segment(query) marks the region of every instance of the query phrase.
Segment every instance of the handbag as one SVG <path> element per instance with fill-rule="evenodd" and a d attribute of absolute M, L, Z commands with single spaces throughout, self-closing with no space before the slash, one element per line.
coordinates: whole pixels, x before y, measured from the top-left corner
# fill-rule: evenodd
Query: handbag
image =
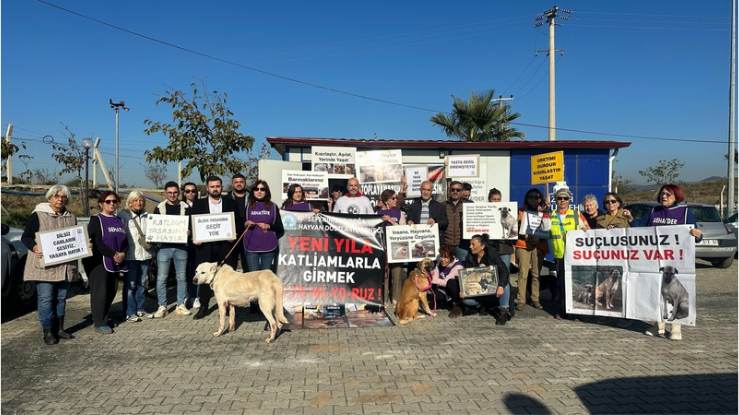
<path fill-rule="evenodd" d="M 148 243 L 145 239 L 145 235 L 142 231 L 139 225 L 136 221 L 135 218 L 131 218 L 134 223 L 134 224 L 138 231 L 138 236 L 137 241 L 140 246 L 146 250 L 152 249 L 151 248 L 151 244 Z"/>

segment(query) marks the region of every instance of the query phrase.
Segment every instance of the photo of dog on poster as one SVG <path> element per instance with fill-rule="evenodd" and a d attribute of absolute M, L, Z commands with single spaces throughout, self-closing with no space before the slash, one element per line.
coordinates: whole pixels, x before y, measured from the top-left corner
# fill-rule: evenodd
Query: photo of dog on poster
<path fill-rule="evenodd" d="M 623 267 L 611 265 L 605 266 L 572 266 L 572 287 L 571 294 L 573 309 L 613 312 L 619 315 L 623 314 L 624 303 Z"/>

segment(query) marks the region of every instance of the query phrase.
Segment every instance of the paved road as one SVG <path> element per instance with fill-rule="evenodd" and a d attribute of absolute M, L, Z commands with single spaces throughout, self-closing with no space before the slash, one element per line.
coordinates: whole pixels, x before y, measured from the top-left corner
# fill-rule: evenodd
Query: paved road
<path fill-rule="evenodd" d="M 368 414 L 625 413 L 737 413 L 737 265 L 721 271 L 700 263 L 698 271 L 697 326 L 683 329 L 683 342 L 643 336 L 644 323 L 633 322 L 627 327 L 596 321 L 575 322 L 554 320 L 549 313 L 528 308 L 504 327 L 495 326 L 493 317 L 469 316 L 451 321 L 446 315 L 400 327 L 357 329 L 305 330 L 283 333 L 275 344 L 265 345 L 264 323 L 243 309 L 237 312 L 237 332 L 218 338 L 211 337 L 217 326 L 217 312 L 200 321 L 173 315 L 160 320 L 121 324 L 111 336 L 94 335 L 89 322 L 89 295 L 80 294 L 69 300 L 67 320 L 77 338 L 52 347 L 43 344 L 35 312 L 2 322 L 2 413 L 75 413 L 157 414 L 161 413 L 252 414 Z"/>

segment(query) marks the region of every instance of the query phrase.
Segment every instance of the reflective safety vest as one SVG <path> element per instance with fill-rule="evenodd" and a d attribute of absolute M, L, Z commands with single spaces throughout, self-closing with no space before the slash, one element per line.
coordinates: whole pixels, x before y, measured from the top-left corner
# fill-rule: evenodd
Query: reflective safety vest
<path fill-rule="evenodd" d="M 551 235 L 551 242 L 553 250 L 554 259 L 563 259 L 565 252 L 565 243 L 567 231 L 580 229 L 580 213 L 568 208 L 567 213 L 562 217 L 562 221 L 560 223 L 560 216 L 556 210 L 551 213 L 551 227 L 550 231 Z"/>

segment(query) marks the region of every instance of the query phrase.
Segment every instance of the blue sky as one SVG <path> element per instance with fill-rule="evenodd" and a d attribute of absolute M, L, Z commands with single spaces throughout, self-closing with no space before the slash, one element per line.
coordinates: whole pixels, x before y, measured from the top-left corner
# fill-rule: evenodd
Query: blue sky
<path fill-rule="evenodd" d="M 145 136 L 143 119 L 170 121 L 172 111 L 154 102 L 167 88 L 187 90 L 192 81 L 205 78 L 209 89 L 228 92 L 230 109 L 242 123 L 241 132 L 262 141 L 268 136 L 403 139 L 447 139 L 440 129 L 428 121 L 434 111 L 450 111 L 453 95 L 467 99 L 471 91 L 495 89 L 496 95 L 513 96 L 512 109 L 522 114 L 515 126 L 530 140 L 546 140 L 548 119 L 548 66 L 546 54 L 536 52 L 548 47 L 548 28 L 534 28 L 534 17 L 556 3 L 540 1 L 424 1 L 322 2 L 150 1 L 105 2 L 48 0 L 53 4 L 131 32 L 125 32 L 37 1 L 2 1 L 2 76 L 1 129 L 13 122 L 14 136 L 35 145 L 47 134 L 64 142 L 65 125 L 80 138 L 91 135 L 102 138 L 101 149 L 108 164 L 114 164 L 115 118 L 107 100 L 124 100 L 131 111 L 120 115 L 121 182 L 131 183 L 126 174 L 143 170 L 143 151 L 168 142 L 163 135 Z M 726 174 L 731 8 L 731 0 L 694 1 L 557 1 L 559 7 L 572 10 L 571 18 L 556 29 L 556 48 L 566 52 L 557 59 L 557 128 L 589 132 L 557 131 L 557 140 L 609 140 L 633 142 L 618 155 L 617 172 L 639 184 L 646 182 L 637 172 L 664 159 L 680 158 L 686 163 L 679 178 L 688 182 Z M 220 59 L 207 58 L 137 36 L 130 31 Z M 41 151 L 32 162 L 54 164 Z M 370 100 L 330 91 L 326 88 L 367 96 Z M 285 77 L 324 87 L 314 87 L 280 78 Z"/>

